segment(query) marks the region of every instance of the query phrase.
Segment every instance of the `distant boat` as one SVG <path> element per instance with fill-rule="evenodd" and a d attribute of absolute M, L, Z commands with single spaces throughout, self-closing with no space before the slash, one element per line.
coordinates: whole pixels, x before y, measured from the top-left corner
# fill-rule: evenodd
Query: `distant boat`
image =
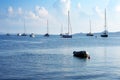
<path fill-rule="evenodd" d="M 49 37 L 49 34 L 47 33 L 43 36 L 45 37 Z"/>
<path fill-rule="evenodd" d="M 26 35 L 28 34 L 25 33 L 21 34 L 21 36 L 28 36 Z"/>
<path fill-rule="evenodd" d="M 10 34 L 8 33 L 5 35 L 10 36 Z"/>
<path fill-rule="evenodd" d="M 49 33 L 48 23 L 48 19 L 47 22 L 47 33 L 43 36 L 45 37 L 49 37 L 50 36 Z"/>
<path fill-rule="evenodd" d="M 32 33 L 31 32 L 30 37 L 34 38 L 36 36 L 34 35 L 36 34 Z"/>
<path fill-rule="evenodd" d="M 21 36 L 20 32 L 19 34 L 18 32 L 17 36 Z"/>
<path fill-rule="evenodd" d="M 104 25 L 105 29 L 104 31 L 101 35 L 101 37 L 108 37 L 108 32 L 106 26 L 107 28 L 106 21 L 106 8 L 105 11 L 105 27 Z"/>
<path fill-rule="evenodd" d="M 71 29 L 70 19 L 69 10 L 68 13 L 68 33 L 62 35 L 62 38 L 72 38 L 72 34 L 70 34 L 70 27 Z M 72 33 L 72 30 L 71 31 Z"/>
<path fill-rule="evenodd" d="M 25 20 L 24 18 L 24 33 L 20 35 L 23 36 L 27 36 L 26 31 Z"/>
<path fill-rule="evenodd" d="M 101 37 L 108 37 L 108 31 L 105 30 L 102 34 Z"/>
<path fill-rule="evenodd" d="M 60 34 L 61 37 L 63 34 Z"/>
<path fill-rule="evenodd" d="M 89 18 L 90 30 L 90 32 L 85 35 L 87 36 L 94 36 L 91 32 L 91 19 Z"/>
<path fill-rule="evenodd" d="M 64 35 L 63 34 L 63 25 L 61 25 L 61 31 L 60 36 Z"/>

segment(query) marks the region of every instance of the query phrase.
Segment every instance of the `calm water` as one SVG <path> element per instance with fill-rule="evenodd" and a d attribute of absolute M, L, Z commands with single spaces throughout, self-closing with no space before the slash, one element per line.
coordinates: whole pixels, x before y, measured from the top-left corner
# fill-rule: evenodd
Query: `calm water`
<path fill-rule="evenodd" d="M 51 36 L 48 38 L 46 38 L 42 36 L 38 36 L 34 38 L 27 37 L 11 36 L 7 36 L 1 35 L 0 38 L 0 80 L 17 80 L 67 80 L 120 80 L 120 39 L 119 35 L 117 36 L 111 36 L 108 38 L 103 38 L 99 37 L 95 38 L 95 37 L 75 36 L 74 35 L 72 39 L 65 39 L 61 38 L 58 36 Z M 85 50 L 89 52 L 91 58 L 90 60 L 86 59 L 80 59 L 75 57 L 74 58 L 72 53 L 74 50 L 77 51 L 81 50 Z"/>

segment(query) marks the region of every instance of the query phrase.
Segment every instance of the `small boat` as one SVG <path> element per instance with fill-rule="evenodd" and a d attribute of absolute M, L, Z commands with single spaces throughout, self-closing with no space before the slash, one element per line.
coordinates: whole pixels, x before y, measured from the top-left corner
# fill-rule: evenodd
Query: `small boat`
<path fill-rule="evenodd" d="M 18 32 L 17 36 L 21 36 L 20 32 L 19 34 Z"/>
<path fill-rule="evenodd" d="M 69 11 L 68 12 L 68 33 L 62 35 L 62 38 L 72 38 L 72 34 L 71 35 L 70 32 L 71 26 L 70 22 L 70 18 Z M 72 32 L 72 31 L 71 29 L 71 34 Z"/>
<path fill-rule="evenodd" d="M 26 35 L 28 34 L 25 33 L 21 34 L 21 36 L 28 36 Z"/>
<path fill-rule="evenodd" d="M 86 58 L 90 59 L 90 54 L 89 56 L 88 52 L 84 51 L 74 51 L 73 54 L 73 56 L 81 58 Z"/>
<path fill-rule="evenodd" d="M 101 34 L 101 37 L 108 37 L 108 32 L 106 30 L 102 33 L 104 34 Z"/>
<path fill-rule="evenodd" d="M 89 18 L 90 30 L 90 32 L 85 35 L 87 36 L 94 36 L 91 32 L 91 19 Z"/>
<path fill-rule="evenodd" d="M 43 36 L 45 37 L 49 37 L 50 36 L 49 33 L 48 23 L 48 19 L 47 22 L 47 33 Z"/>
<path fill-rule="evenodd" d="M 5 35 L 10 36 L 10 34 L 8 33 Z"/>
<path fill-rule="evenodd" d="M 27 36 L 26 31 L 25 18 L 24 21 L 24 33 L 20 35 L 23 36 Z"/>
<path fill-rule="evenodd" d="M 36 34 L 32 33 L 31 32 L 30 37 L 34 38 L 36 36 L 34 35 Z"/>
<path fill-rule="evenodd" d="M 63 25 L 61 25 L 61 31 L 60 36 L 64 35 L 63 34 Z"/>
<path fill-rule="evenodd" d="M 101 35 L 101 37 L 108 37 L 108 31 L 106 29 L 107 29 L 106 18 L 106 8 L 105 11 L 105 30 L 104 31 Z"/>
<path fill-rule="evenodd" d="M 47 33 L 43 36 L 45 37 L 49 37 L 49 34 Z"/>
<path fill-rule="evenodd" d="M 63 34 L 60 34 L 61 37 Z"/>

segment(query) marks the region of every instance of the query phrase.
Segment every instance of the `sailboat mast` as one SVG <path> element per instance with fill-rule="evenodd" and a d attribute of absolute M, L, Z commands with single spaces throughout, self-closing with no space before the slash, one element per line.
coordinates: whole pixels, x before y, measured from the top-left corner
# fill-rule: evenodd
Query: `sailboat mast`
<path fill-rule="evenodd" d="M 69 16 L 69 10 L 68 13 L 68 33 L 69 35 L 69 30 L 70 24 L 69 26 L 70 21 Z"/>
<path fill-rule="evenodd" d="M 26 33 L 26 28 L 25 25 L 26 27 L 25 22 L 25 17 L 24 19 L 24 33 Z"/>
<path fill-rule="evenodd" d="M 107 27 L 106 22 L 106 7 L 105 10 L 105 32 L 106 30 L 106 25 Z"/>
<path fill-rule="evenodd" d="M 48 27 L 48 19 L 47 22 L 47 34 L 49 32 Z"/>
<path fill-rule="evenodd" d="M 61 23 L 61 35 L 63 32 L 63 25 Z"/>
<path fill-rule="evenodd" d="M 89 20 L 90 28 L 90 34 L 91 32 L 91 20 L 89 16 Z"/>

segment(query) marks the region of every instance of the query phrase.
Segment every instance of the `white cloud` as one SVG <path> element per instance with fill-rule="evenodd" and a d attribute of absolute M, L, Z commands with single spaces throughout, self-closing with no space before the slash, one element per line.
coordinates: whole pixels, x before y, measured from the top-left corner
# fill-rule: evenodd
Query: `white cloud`
<path fill-rule="evenodd" d="M 104 15 L 103 10 L 102 12 L 98 6 L 96 6 L 95 10 L 100 17 L 103 18 L 104 18 Z"/>
<path fill-rule="evenodd" d="M 23 12 L 22 8 L 18 8 L 18 14 L 21 15 L 23 14 Z"/>
<path fill-rule="evenodd" d="M 81 4 L 79 2 L 77 6 L 79 10 L 80 8 L 81 10 Z"/>
<path fill-rule="evenodd" d="M 47 17 L 48 15 L 48 11 L 43 7 L 36 6 L 35 9 L 36 12 L 39 17 Z"/>
<path fill-rule="evenodd" d="M 38 16 L 34 15 L 36 14 L 31 11 L 30 11 L 26 14 L 27 18 L 32 19 L 38 19 Z"/>
<path fill-rule="evenodd" d="M 58 12 L 59 11 L 63 13 L 65 15 L 67 15 L 68 11 L 69 9 L 70 11 L 71 5 L 71 0 L 56 0 L 56 1 L 53 5 L 53 6 L 57 11 Z"/>
<path fill-rule="evenodd" d="M 117 12 L 120 12 L 120 5 L 117 5 L 115 8 L 116 13 Z"/>
<path fill-rule="evenodd" d="M 71 4 L 71 0 L 61 0 L 61 3 L 62 11 L 66 16 L 69 10 L 70 10 Z"/>
<path fill-rule="evenodd" d="M 13 15 L 14 11 L 11 5 L 10 7 L 9 5 L 8 9 L 8 13 L 9 15 Z"/>

